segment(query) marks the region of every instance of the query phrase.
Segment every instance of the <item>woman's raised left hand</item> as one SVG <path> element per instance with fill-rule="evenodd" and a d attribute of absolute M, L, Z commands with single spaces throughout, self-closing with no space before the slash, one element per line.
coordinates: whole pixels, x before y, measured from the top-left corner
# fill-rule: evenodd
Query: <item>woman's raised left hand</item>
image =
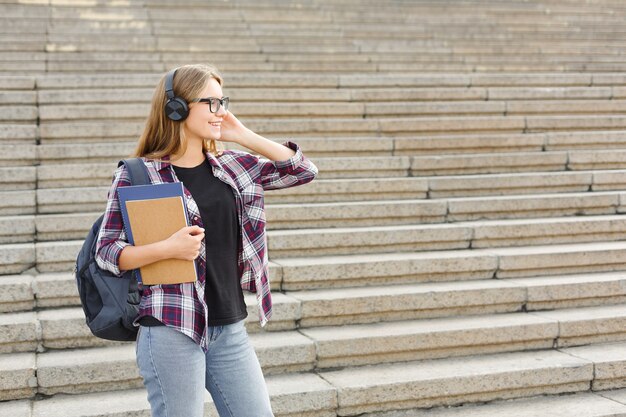
<path fill-rule="evenodd" d="M 236 142 L 246 134 L 250 130 L 244 126 L 242 122 L 237 119 L 234 114 L 227 110 L 227 114 L 223 118 L 221 124 L 221 135 L 219 140 L 225 142 Z"/>

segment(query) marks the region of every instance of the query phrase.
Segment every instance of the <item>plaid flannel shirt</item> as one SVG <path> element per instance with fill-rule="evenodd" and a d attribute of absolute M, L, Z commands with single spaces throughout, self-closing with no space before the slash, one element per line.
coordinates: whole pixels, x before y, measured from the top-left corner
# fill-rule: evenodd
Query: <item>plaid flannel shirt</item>
<path fill-rule="evenodd" d="M 265 228 L 264 191 L 301 185 L 312 181 L 318 173 L 317 167 L 303 154 L 298 144 L 288 140 L 284 145 L 296 151 L 295 155 L 285 161 L 273 161 L 238 150 L 225 150 L 217 158 L 208 151 L 206 155 L 212 167 L 215 177 L 230 185 L 235 195 L 241 229 L 238 262 L 242 289 L 256 293 L 260 323 L 263 328 L 272 315 L 272 303 L 270 290 Z M 206 277 L 206 245 L 202 240 L 200 254 L 196 259 L 198 274 L 196 282 L 190 283 L 138 286 L 142 294 L 138 317 L 133 324 L 137 327 L 139 318 L 149 314 L 190 337 L 206 351 L 208 347 L 206 319 L 208 312 L 204 294 Z M 116 188 L 131 185 L 128 171 L 123 164 L 115 172 L 108 196 L 106 211 L 96 244 L 96 261 L 99 266 L 120 277 L 127 271 L 119 270 L 119 258 L 123 248 L 129 244 L 123 224 Z M 148 169 L 151 183 L 180 182 L 169 162 L 160 162 L 142 157 Z M 184 186 L 189 224 L 203 227 L 199 209 L 189 191 Z M 169 160 L 169 156 L 165 156 L 162 160 Z"/>

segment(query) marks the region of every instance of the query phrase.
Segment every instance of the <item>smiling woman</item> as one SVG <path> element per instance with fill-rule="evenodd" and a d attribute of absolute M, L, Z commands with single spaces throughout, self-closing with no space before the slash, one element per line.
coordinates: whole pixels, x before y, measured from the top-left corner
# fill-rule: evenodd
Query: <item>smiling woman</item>
<path fill-rule="evenodd" d="M 156 87 L 148 120 L 135 152 L 146 166 L 152 184 L 182 182 L 188 225 L 166 239 L 143 246 L 132 246 L 126 237 L 117 195 L 117 188 L 131 185 L 128 170 L 124 164 L 117 169 L 108 196 L 107 206 L 96 244 L 96 260 L 99 266 L 119 276 L 128 271 L 164 259 L 194 260 L 198 275 L 196 281 L 178 284 L 139 286 L 141 297 L 138 316 L 132 324 L 139 327 L 136 349 L 137 364 L 146 387 L 153 417 L 169 415 L 199 417 L 204 415 L 204 392 L 209 391 L 220 416 L 273 416 L 268 391 L 256 353 L 249 340 L 245 325 L 248 314 L 242 291 L 256 292 L 257 310 L 262 328 L 273 314 L 265 231 L 264 191 L 301 185 L 313 181 L 318 171 L 296 143 L 289 141 L 280 144 L 265 138 L 247 128 L 228 110 L 229 98 L 222 95 L 222 78 L 214 66 L 199 64 L 180 67 L 165 74 Z M 218 150 L 219 142 L 235 142 L 260 154 L 262 158 L 237 149 Z"/>

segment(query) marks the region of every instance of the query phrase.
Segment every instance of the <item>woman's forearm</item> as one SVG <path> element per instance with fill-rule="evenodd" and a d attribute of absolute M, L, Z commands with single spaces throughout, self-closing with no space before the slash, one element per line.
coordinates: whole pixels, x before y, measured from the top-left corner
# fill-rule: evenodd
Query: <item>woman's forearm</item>
<path fill-rule="evenodd" d="M 165 240 L 141 246 L 128 245 L 123 248 L 119 258 L 119 269 L 122 271 L 132 270 L 161 260 L 170 258 L 169 254 L 168 245 Z"/>

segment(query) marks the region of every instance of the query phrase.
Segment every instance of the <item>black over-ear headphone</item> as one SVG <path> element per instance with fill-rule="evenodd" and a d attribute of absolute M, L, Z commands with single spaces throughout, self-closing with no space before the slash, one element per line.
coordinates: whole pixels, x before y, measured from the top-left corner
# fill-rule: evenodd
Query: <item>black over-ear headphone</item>
<path fill-rule="evenodd" d="M 167 100 L 164 107 L 166 116 L 170 119 L 176 121 L 181 121 L 187 118 L 189 111 L 188 105 L 184 98 L 176 96 L 173 90 L 173 82 L 174 76 L 178 68 L 175 68 L 167 73 L 165 81 L 165 91 L 167 98 Z"/>

